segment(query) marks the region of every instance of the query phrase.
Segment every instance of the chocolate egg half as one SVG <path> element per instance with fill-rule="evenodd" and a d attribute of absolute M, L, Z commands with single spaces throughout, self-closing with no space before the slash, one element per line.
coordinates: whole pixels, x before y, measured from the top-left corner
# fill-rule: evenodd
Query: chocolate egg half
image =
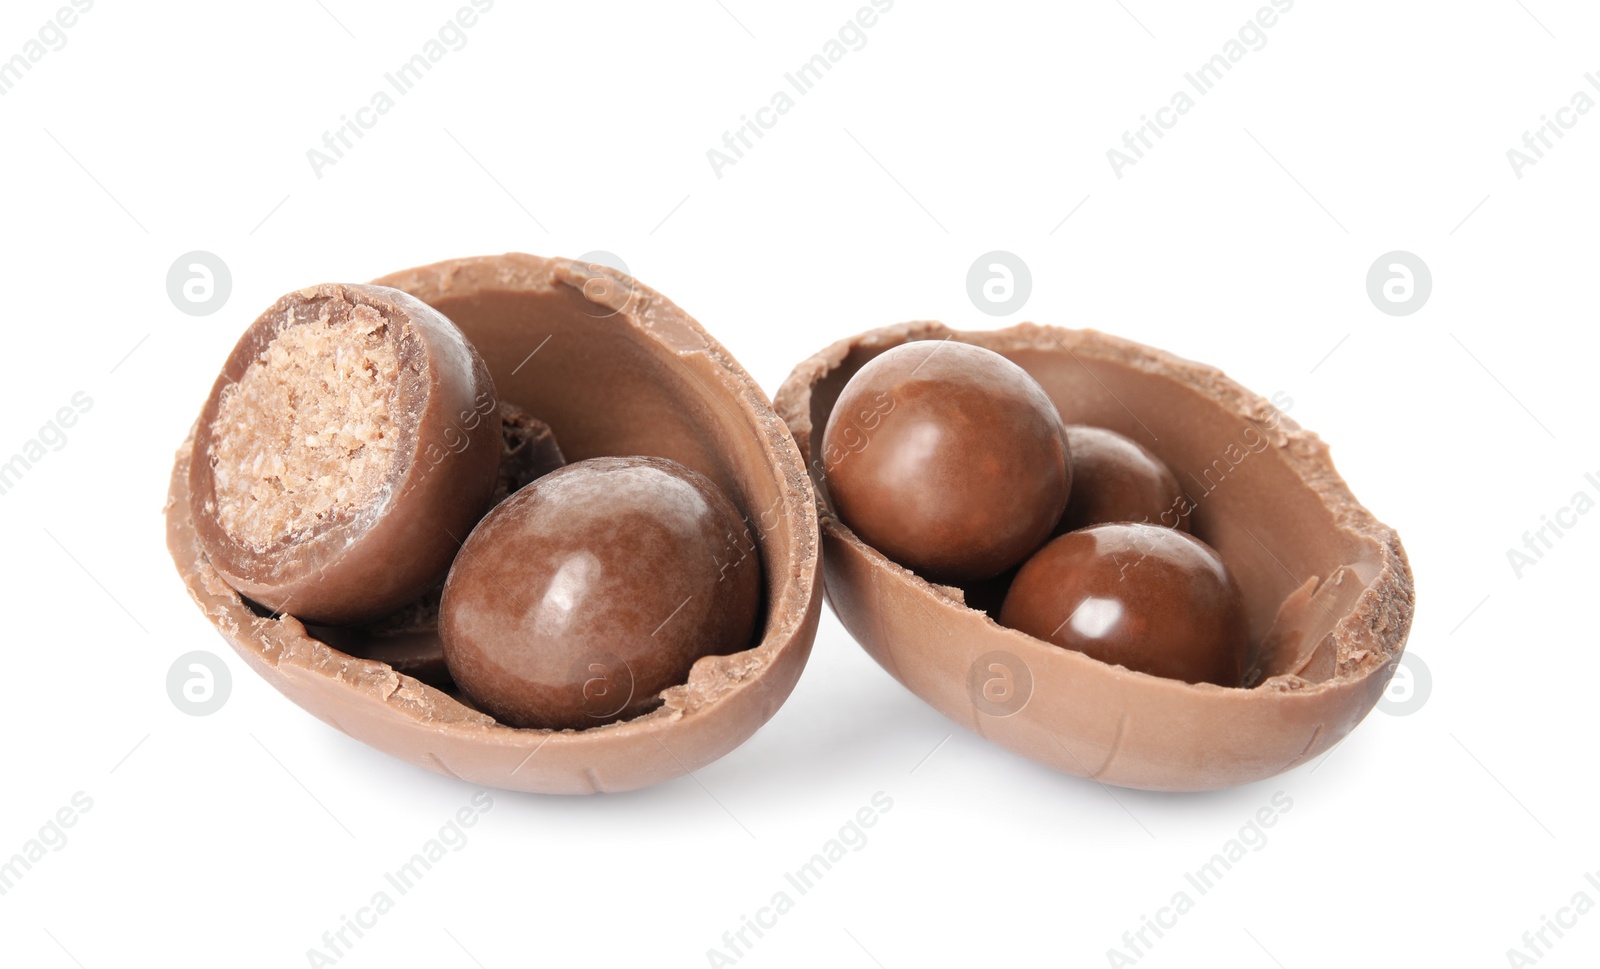
<path fill-rule="evenodd" d="M 930 583 L 890 560 L 851 531 L 825 502 L 819 503 L 828 601 L 847 629 L 876 661 L 920 698 L 970 730 L 1051 768 L 1112 784 L 1158 790 L 1205 790 L 1249 783 L 1303 764 L 1338 744 L 1376 704 L 1398 664 L 1413 616 L 1413 579 L 1400 539 L 1356 500 L 1335 470 L 1324 443 L 1283 414 L 1290 402 L 1274 405 L 1213 368 L 1098 332 L 1023 325 L 990 332 L 967 332 L 926 321 L 882 328 L 836 343 L 798 365 L 778 393 L 775 403 L 816 475 L 820 435 L 849 377 L 880 353 L 910 341 L 951 339 L 995 350 L 1027 370 L 1071 421 L 1111 429 L 1145 445 L 1174 472 L 1194 505 L 1189 530 L 1219 553 L 1240 587 L 1251 646 L 1239 685 L 1196 684 L 1132 671 L 1003 627 L 965 603 L 960 590 Z"/>
<path fill-rule="evenodd" d="M 570 461 L 609 455 L 652 455 L 676 461 L 708 477 L 739 508 L 764 563 L 762 616 L 751 648 L 696 661 L 685 683 L 660 691 L 660 705 L 638 717 L 582 730 L 545 730 L 508 727 L 449 693 L 398 672 L 384 662 L 354 657 L 312 637 L 294 615 L 259 616 L 208 562 L 198 540 L 189 500 L 190 443 L 178 451 L 167 506 L 168 546 L 198 606 L 251 667 L 298 705 L 354 738 L 422 767 L 480 785 L 544 793 L 585 793 L 628 790 L 668 780 L 705 766 L 741 744 L 775 713 L 797 682 L 815 636 L 820 610 L 819 548 L 814 494 L 792 438 L 757 384 L 699 324 L 662 296 L 614 269 L 567 260 L 512 254 L 451 261 L 389 275 L 377 282 L 409 293 L 448 317 L 465 333 L 489 367 L 498 395 L 548 423 Z"/>

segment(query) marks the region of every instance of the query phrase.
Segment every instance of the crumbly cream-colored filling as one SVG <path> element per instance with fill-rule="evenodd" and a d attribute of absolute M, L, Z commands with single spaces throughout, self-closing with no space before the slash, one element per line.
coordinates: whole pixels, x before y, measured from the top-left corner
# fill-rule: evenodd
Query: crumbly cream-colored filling
<path fill-rule="evenodd" d="M 212 429 L 212 459 L 217 521 L 231 539 L 257 551 L 306 537 L 322 525 L 344 519 L 379 496 L 397 459 L 396 416 L 400 362 L 393 343 L 386 336 L 389 322 L 373 307 L 358 305 L 335 314 L 333 302 L 322 303 L 319 318 L 298 323 L 293 318 L 234 384 L 224 390 Z"/>

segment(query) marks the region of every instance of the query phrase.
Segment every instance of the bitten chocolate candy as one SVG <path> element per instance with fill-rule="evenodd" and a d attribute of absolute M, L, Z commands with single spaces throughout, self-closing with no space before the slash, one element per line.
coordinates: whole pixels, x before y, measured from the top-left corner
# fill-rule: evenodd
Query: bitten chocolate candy
<path fill-rule="evenodd" d="M 998 622 L 1038 638 L 1132 670 L 1194 683 L 1240 686 L 1248 645 L 1248 628 L 1240 592 L 1217 553 L 1196 538 L 1163 526 L 1140 523 L 1096 524 L 1054 539 L 1025 563 L 1007 593 Z"/>
<path fill-rule="evenodd" d="M 759 640 L 730 655 L 708 656 L 693 664 L 687 681 L 662 691 L 656 708 L 633 718 L 579 731 L 549 731 L 509 727 L 436 687 L 399 672 L 385 662 L 353 656 L 313 637 L 293 614 L 262 616 L 223 580 L 200 547 L 190 500 L 191 441 L 176 454 L 166 510 L 167 542 L 180 575 L 201 612 L 259 676 L 307 712 L 359 741 L 416 766 L 472 784 L 541 793 L 578 794 L 632 790 L 695 772 L 735 749 L 772 717 L 793 690 L 809 655 L 821 608 L 820 551 L 813 489 L 792 438 L 762 390 L 727 349 L 685 312 L 652 288 L 604 266 L 518 254 L 452 260 L 391 274 L 378 282 L 411 293 L 456 323 L 486 360 L 500 395 L 549 423 L 568 459 L 646 453 L 672 458 L 707 475 L 743 512 L 760 550 L 764 585 Z"/>
<path fill-rule="evenodd" d="M 864 365 L 847 383 L 829 419 L 823 437 L 823 472 L 829 493 L 843 520 L 864 540 L 896 561 L 937 581 L 955 582 L 989 578 L 1022 560 L 1045 541 L 1062 513 L 1072 481 L 1067 444 L 1058 412 L 1048 396 L 1024 370 L 993 351 L 953 341 L 925 341 L 897 346 Z"/>
<path fill-rule="evenodd" d="M 446 662 L 456 683 L 485 711 L 512 726 L 580 729 L 631 717 L 657 704 L 660 691 L 687 680 L 690 668 L 699 657 L 747 649 L 760 605 L 760 563 L 755 544 L 736 508 L 707 478 L 676 462 L 654 457 L 602 457 L 574 463 L 523 488 L 484 518 L 461 549 L 444 588 L 439 625 Z"/>
<path fill-rule="evenodd" d="M 1060 534 L 1093 525 L 1114 522 L 1142 522 L 1189 530 L 1188 520 L 1192 505 L 1169 468 L 1148 449 L 1121 434 L 1102 428 L 1070 424 L 1065 428 L 1073 467 L 1072 491 L 1055 533 Z"/>
<path fill-rule="evenodd" d="M 494 487 L 501 448 L 494 385 L 483 361 L 452 322 L 402 291 L 370 285 L 326 284 L 287 294 L 248 328 L 225 363 L 196 426 L 189 484 L 191 512 L 208 560 L 232 587 L 271 610 L 327 624 L 359 623 L 382 616 L 420 595 L 446 571 L 461 539 L 481 515 Z"/>

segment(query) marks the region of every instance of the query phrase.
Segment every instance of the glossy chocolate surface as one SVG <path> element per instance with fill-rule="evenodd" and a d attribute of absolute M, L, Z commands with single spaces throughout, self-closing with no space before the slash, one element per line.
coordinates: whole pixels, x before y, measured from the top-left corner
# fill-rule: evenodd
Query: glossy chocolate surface
<path fill-rule="evenodd" d="M 703 655 L 732 653 L 748 647 L 760 604 L 760 562 L 755 543 L 735 507 L 707 478 L 675 462 L 653 457 L 602 457 L 574 463 L 523 488 L 485 517 L 465 543 L 447 580 L 441 606 L 440 632 L 451 677 L 482 710 L 513 726 L 580 729 L 628 718 L 655 705 L 659 691 L 686 681 L 691 665 Z"/>
<path fill-rule="evenodd" d="M 1136 673 L 997 624 L 963 594 L 906 570 L 841 522 L 825 491 L 819 494 L 828 602 L 850 634 L 883 669 L 957 725 L 1040 764 L 1106 784 L 1158 790 L 1209 790 L 1250 783 L 1313 761 L 1334 747 L 1374 708 L 1399 663 L 1414 612 L 1414 582 L 1400 538 L 1359 502 L 1336 471 L 1326 443 L 1288 416 L 1295 401 L 1280 391 L 1269 400 L 1241 386 L 1216 368 L 1101 332 L 1026 324 L 996 330 L 961 331 L 931 321 L 881 327 L 831 344 L 800 363 L 777 393 L 775 402 L 815 477 L 823 475 L 822 432 L 851 376 L 897 345 L 929 340 L 963 342 L 996 350 L 1028 371 L 1069 419 L 1144 440 L 1198 503 L 1190 523 L 1195 535 L 1221 553 L 1243 594 L 1252 649 L 1241 689 Z M 996 703 L 992 689 L 996 668 L 1006 671 L 1007 703 Z"/>
<path fill-rule="evenodd" d="M 1115 522 L 1141 522 L 1186 530 L 1193 505 L 1181 489 L 1175 476 L 1160 459 L 1136 441 L 1110 430 L 1082 425 L 1067 425 L 1066 430 L 1073 468 L 1073 482 L 1066 508 L 1055 530 L 1057 535 L 1092 525 Z"/>
<path fill-rule="evenodd" d="M 213 566 L 233 587 L 268 609 L 327 624 L 357 624 L 388 614 L 426 591 L 448 569 L 458 544 L 485 509 L 494 485 L 501 450 L 494 385 L 487 366 L 454 324 L 429 306 L 399 290 L 369 285 L 324 284 L 285 295 L 250 326 L 227 359 L 196 426 L 188 495 L 197 533 Z M 381 317 L 399 369 L 385 433 L 398 452 L 384 481 L 369 500 L 347 513 L 331 516 L 306 534 L 282 537 L 262 548 L 240 540 L 218 520 L 217 474 L 250 474 L 250 468 L 218 468 L 214 437 L 224 395 L 289 327 L 320 318 L 337 323 L 358 314 Z M 296 415 L 287 412 L 276 419 L 291 421 Z"/>
<path fill-rule="evenodd" d="M 1108 664 L 1191 683 L 1240 686 L 1249 640 L 1241 595 L 1218 554 L 1196 538 L 1159 525 L 1120 523 L 1091 526 L 1054 539 L 1025 563 L 1012 583 L 1000 613 L 999 622 L 1064 648 L 1076 650 Z"/>
<path fill-rule="evenodd" d="M 396 671 L 442 689 L 455 689 L 445 663 L 438 631 L 438 621 L 443 578 L 430 590 L 398 610 L 371 623 L 358 626 L 326 626 L 307 624 L 308 631 L 320 640 L 352 656 L 381 661 Z M 502 430 L 502 452 L 496 486 L 490 505 L 497 505 L 526 485 L 566 464 L 550 427 L 516 405 L 502 399 L 497 408 Z"/>
<path fill-rule="evenodd" d="M 410 293 L 455 321 L 488 363 L 499 394 L 551 425 L 567 458 L 646 453 L 672 458 L 710 477 L 744 514 L 760 547 L 765 591 L 759 641 L 737 654 L 704 657 L 692 667 L 687 682 L 661 692 L 659 707 L 635 718 L 581 731 L 544 731 L 508 727 L 447 692 L 399 672 L 384 661 L 357 658 L 313 637 L 293 615 L 263 617 L 223 580 L 201 550 L 189 502 L 191 439 L 176 454 L 166 510 L 168 548 L 197 607 L 256 674 L 304 711 L 361 742 L 413 765 L 472 784 L 556 795 L 634 790 L 694 772 L 736 749 L 774 715 L 794 688 L 809 655 L 821 608 L 820 546 L 812 487 L 788 429 L 775 415 L 766 394 L 721 344 L 686 312 L 643 283 L 604 267 L 516 253 L 451 260 L 391 274 L 378 282 Z"/>
<path fill-rule="evenodd" d="M 827 424 L 821 456 L 827 489 L 843 520 L 865 541 L 898 562 L 936 581 L 958 582 L 990 578 L 1017 563 L 1042 544 L 1061 515 L 1072 482 L 1067 447 L 1058 413 L 1047 395 L 1025 371 L 994 352 L 958 342 L 928 341 L 897 346 L 868 363 L 847 383 Z"/>

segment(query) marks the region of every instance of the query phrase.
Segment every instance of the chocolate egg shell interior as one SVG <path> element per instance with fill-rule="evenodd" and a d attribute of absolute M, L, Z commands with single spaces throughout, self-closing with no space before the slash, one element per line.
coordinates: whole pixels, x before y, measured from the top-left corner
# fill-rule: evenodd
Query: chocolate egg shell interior
<path fill-rule="evenodd" d="M 663 690 L 659 707 L 633 719 L 574 732 L 511 728 L 381 661 L 355 658 L 311 636 L 294 616 L 261 617 L 209 566 L 196 540 L 187 494 L 189 445 L 180 448 L 167 505 L 168 545 L 192 595 L 210 620 L 254 669 L 298 705 L 354 738 L 422 767 L 482 785 L 542 793 L 586 793 L 635 789 L 701 768 L 736 747 L 769 719 L 790 693 L 809 654 L 820 612 L 819 544 L 811 485 L 788 430 L 753 380 L 699 324 L 663 297 L 620 272 L 567 260 L 512 254 L 452 261 L 388 275 L 377 283 L 406 291 L 449 317 L 468 337 L 490 368 L 499 396 L 549 424 L 569 461 L 605 455 L 654 455 L 682 462 L 713 480 L 746 517 L 764 561 L 764 607 L 755 647 L 731 654 L 697 661 L 686 684 Z"/>
<path fill-rule="evenodd" d="M 827 599 L 845 626 L 874 659 L 911 691 L 961 725 L 1044 766 L 1111 784 L 1157 790 L 1207 790 L 1249 783 L 1306 763 L 1342 740 L 1376 704 L 1399 662 L 1413 613 L 1413 580 L 1400 540 L 1351 495 L 1320 439 L 1216 369 L 1101 333 L 1024 324 L 999 331 L 966 332 L 925 321 L 882 328 L 835 344 L 799 365 L 779 391 L 777 405 L 818 482 Z M 1045 388 L 1067 422 L 1110 428 L 1144 445 L 1170 466 L 1195 504 L 1192 532 L 1219 552 L 1243 591 L 1251 642 L 1247 672 L 1238 687 L 1182 683 L 1113 666 L 1003 627 L 964 603 L 961 591 L 928 582 L 863 543 L 831 510 L 814 450 L 838 395 L 853 373 L 880 352 L 908 341 L 947 338 L 987 347 L 1017 362 Z M 1016 693 L 1000 702 L 980 687 L 991 669 L 1003 671 Z"/>

